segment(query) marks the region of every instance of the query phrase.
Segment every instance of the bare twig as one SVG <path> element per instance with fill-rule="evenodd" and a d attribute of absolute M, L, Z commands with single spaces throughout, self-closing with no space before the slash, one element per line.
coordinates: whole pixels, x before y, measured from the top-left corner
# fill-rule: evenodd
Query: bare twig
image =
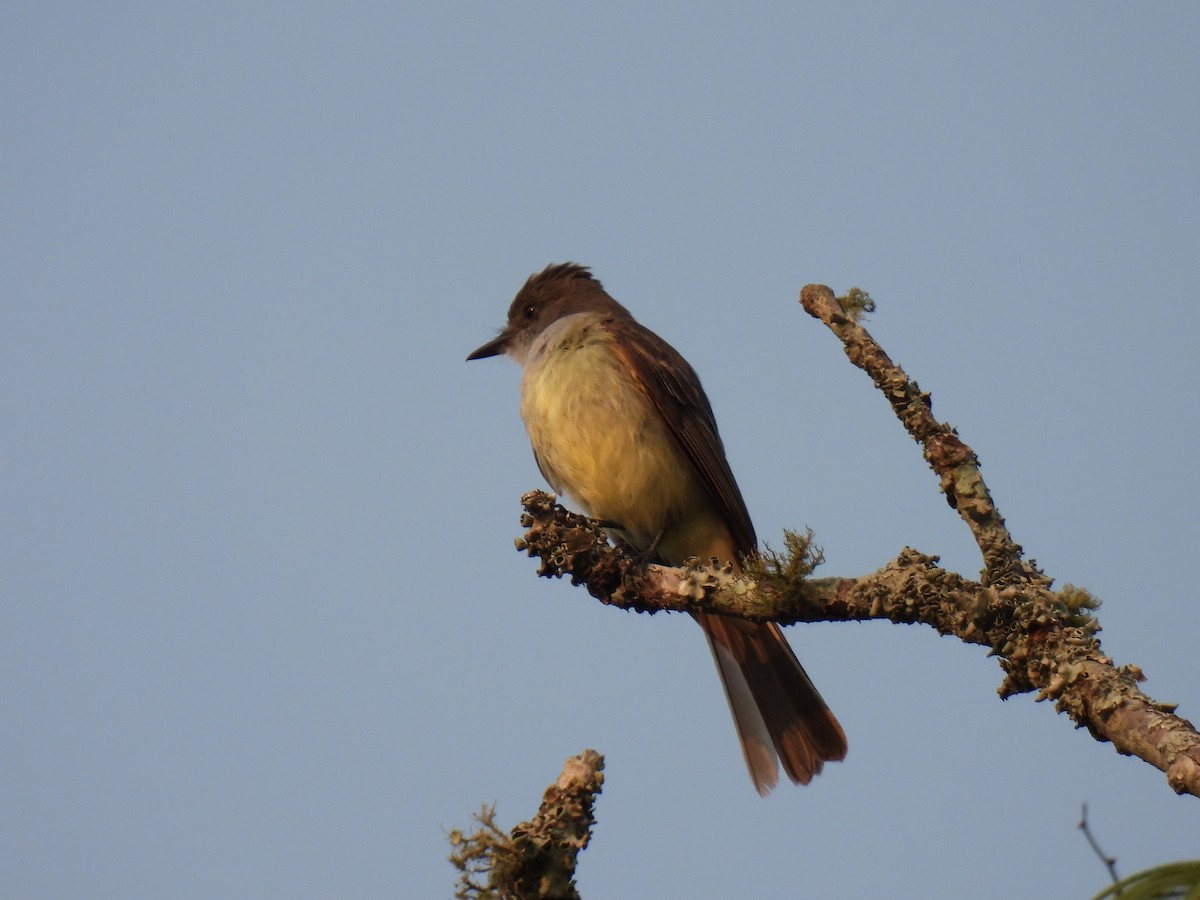
<path fill-rule="evenodd" d="M 1081 819 L 1077 826 L 1083 833 L 1093 851 L 1106 867 L 1114 884 L 1120 881 L 1116 866 L 1116 858 L 1105 853 L 1092 833 L 1089 825 L 1087 815 L 1088 810 L 1086 801 L 1082 806 Z"/>

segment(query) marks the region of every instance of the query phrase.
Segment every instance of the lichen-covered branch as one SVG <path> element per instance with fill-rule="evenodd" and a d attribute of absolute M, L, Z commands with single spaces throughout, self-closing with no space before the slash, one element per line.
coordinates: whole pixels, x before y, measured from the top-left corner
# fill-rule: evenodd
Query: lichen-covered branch
<path fill-rule="evenodd" d="M 862 326 L 842 308 L 828 287 L 808 284 L 801 292 L 801 306 L 837 334 L 849 359 L 868 374 L 889 401 L 903 425 L 920 445 L 948 500 L 971 530 L 984 559 L 983 581 L 997 587 L 1019 621 L 1032 619 L 1033 629 L 1012 642 L 993 646 L 1007 674 L 1000 690 L 1001 696 L 1036 688 L 1040 698 L 1055 697 L 1057 707 L 1099 739 L 1111 741 L 1119 752 L 1139 757 L 1165 772 L 1174 791 L 1200 796 L 1200 738 L 1191 722 L 1174 715 L 1174 705 L 1155 702 L 1136 686 L 1144 678 L 1137 666 L 1117 667 L 1101 652 L 1097 625 L 1082 639 L 1075 626 L 1058 614 L 1050 587 L 1052 580 L 1022 556 L 1022 548 L 1013 540 L 983 480 L 974 451 L 959 439 L 954 428 L 933 418 L 931 398 L 895 364 Z"/>
<path fill-rule="evenodd" d="M 450 859 L 462 874 L 455 896 L 461 900 L 532 900 L 536 898 L 579 898 L 574 879 L 578 854 L 587 846 L 595 820 L 593 807 L 603 783 L 603 755 L 586 749 L 582 754 L 568 759 L 557 781 L 546 789 L 539 811 L 531 820 L 520 824 L 507 835 L 494 823 L 494 808 L 486 807 L 475 817 L 481 827 L 469 835 L 456 830 L 448 835 L 453 848 Z"/>
<path fill-rule="evenodd" d="M 868 373 L 923 452 L 949 502 L 972 531 L 984 561 L 980 580 L 972 581 L 938 567 L 936 558 L 908 549 L 878 571 L 856 578 L 810 578 L 815 559 L 805 538 L 789 535 L 792 553 L 750 560 L 742 574 L 704 560 L 680 568 L 646 565 L 610 544 L 599 524 L 567 511 L 542 491 L 523 497 L 525 534 L 517 547 L 541 559 L 540 576 L 570 578 L 604 603 L 640 612 L 701 611 L 781 624 L 885 618 L 898 623 L 929 625 L 942 634 L 988 647 L 1003 669 L 1001 697 L 1035 691 L 1039 700 L 1048 699 L 1098 739 L 1111 741 L 1118 752 L 1136 756 L 1165 772 L 1172 789 L 1200 797 L 1200 737 L 1192 723 L 1174 714 L 1174 705 L 1156 702 L 1141 691 L 1142 672 L 1137 666 L 1117 666 L 1101 651 L 1098 622 L 1091 611 L 1099 604 L 1087 591 L 1067 585 L 1052 591 L 1052 580 L 1027 559 L 1009 532 L 982 477 L 976 455 L 950 426 L 933 418 L 931 401 L 824 286 L 807 285 L 801 293 L 802 306 L 839 336 L 851 361 Z"/>
<path fill-rule="evenodd" d="M 848 315 L 827 286 L 809 284 L 801 291 L 801 304 L 806 311 L 826 324 L 843 343 L 848 358 L 870 376 L 875 385 L 883 394 L 906 429 L 922 446 L 925 459 L 938 476 L 943 493 L 971 530 L 983 555 L 985 581 L 996 584 L 1011 580 L 1024 581 L 1042 579 L 1049 583 L 1036 567 L 1022 558 L 1022 548 L 1014 542 L 993 502 L 980 473 L 978 460 L 973 450 L 963 442 L 952 427 L 936 420 L 932 413 L 932 400 L 890 358 L 853 315 Z"/>

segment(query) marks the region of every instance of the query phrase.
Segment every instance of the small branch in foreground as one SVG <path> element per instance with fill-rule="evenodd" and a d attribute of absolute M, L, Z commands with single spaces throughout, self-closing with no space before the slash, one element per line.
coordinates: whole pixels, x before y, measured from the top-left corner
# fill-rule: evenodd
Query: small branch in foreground
<path fill-rule="evenodd" d="M 537 815 L 530 821 L 518 824 L 508 836 L 494 823 L 494 807 L 486 807 L 475 817 L 481 828 L 466 836 L 459 830 L 450 831 L 449 839 L 453 847 L 449 860 L 462 872 L 455 896 L 461 900 L 524 900 L 536 898 L 579 898 L 573 879 L 578 855 L 588 845 L 595 820 L 593 806 L 603 784 L 603 755 L 587 749 L 582 754 L 568 759 L 556 783 L 547 788 Z"/>

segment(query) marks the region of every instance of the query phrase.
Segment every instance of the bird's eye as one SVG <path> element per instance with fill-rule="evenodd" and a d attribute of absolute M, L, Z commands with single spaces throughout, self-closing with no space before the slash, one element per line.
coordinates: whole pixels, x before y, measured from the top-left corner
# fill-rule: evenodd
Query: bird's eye
<path fill-rule="evenodd" d="M 525 306 L 523 310 L 523 314 L 526 319 L 530 320 L 534 318 L 536 311 L 536 306 L 532 303 Z"/>

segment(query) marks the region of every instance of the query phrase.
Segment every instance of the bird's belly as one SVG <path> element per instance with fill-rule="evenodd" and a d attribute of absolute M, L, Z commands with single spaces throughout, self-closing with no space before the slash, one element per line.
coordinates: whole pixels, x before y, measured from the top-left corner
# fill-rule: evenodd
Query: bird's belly
<path fill-rule="evenodd" d="M 555 490 L 569 495 L 588 515 L 618 523 L 635 546 L 647 546 L 666 528 L 693 513 L 696 502 L 707 495 L 693 469 L 656 409 L 603 340 L 583 341 L 548 351 L 539 365 L 528 368 L 522 386 L 522 415 L 541 469 Z"/>

